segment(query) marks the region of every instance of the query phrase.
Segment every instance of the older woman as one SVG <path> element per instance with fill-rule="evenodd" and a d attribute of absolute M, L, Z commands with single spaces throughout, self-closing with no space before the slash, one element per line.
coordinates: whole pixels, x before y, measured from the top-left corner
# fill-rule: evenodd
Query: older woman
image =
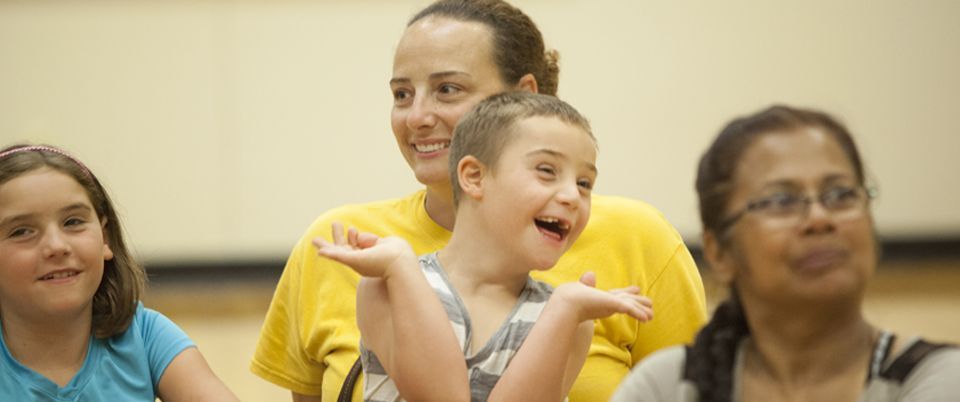
<path fill-rule="evenodd" d="M 382 236 L 398 236 L 408 240 L 418 255 L 442 249 L 450 239 L 454 218 L 452 189 L 448 165 L 448 149 L 454 128 L 463 114 L 489 95 L 515 90 L 556 94 L 558 79 L 557 52 L 546 50 L 539 30 L 525 13 L 500 0 L 441 0 L 425 8 L 411 19 L 396 49 L 390 86 L 394 101 L 391 118 L 393 132 L 402 155 L 424 189 L 401 198 L 338 208 L 325 213 L 313 223 L 291 254 L 271 304 L 251 367 L 254 373 L 293 392 L 295 400 L 335 401 L 342 392 L 344 399 L 350 398 L 348 386 L 357 380 L 349 374 L 358 357 L 359 334 L 354 301 L 359 277 L 349 268 L 319 257 L 310 242 L 316 237 L 330 238 L 329 229 L 332 221 Z M 658 211 L 645 203 L 624 198 L 594 195 L 590 222 L 574 245 L 552 269 L 536 276 L 551 285 L 575 281 L 587 270 L 597 271 L 598 288 L 609 289 L 637 286 L 656 303 L 657 318 L 641 325 L 622 316 L 598 321 L 587 360 L 569 395 L 571 401 L 606 401 L 632 365 L 654 350 L 690 341 L 706 317 L 703 289 L 699 274 L 680 236 Z M 358 386 L 352 399 L 361 400 Z"/>
<path fill-rule="evenodd" d="M 640 363 L 619 388 L 613 401 L 938 401 L 957 400 L 960 390 L 960 350 L 912 338 L 903 338 L 869 324 L 861 311 L 867 282 L 877 268 L 878 254 L 874 223 L 870 210 L 871 191 L 865 184 L 862 162 L 850 133 L 832 118 L 820 112 L 777 106 L 729 123 L 701 159 L 696 184 L 699 195 L 705 256 L 717 276 L 731 287 L 731 297 L 719 306 L 710 323 L 698 335 L 694 346 L 669 348 Z"/>

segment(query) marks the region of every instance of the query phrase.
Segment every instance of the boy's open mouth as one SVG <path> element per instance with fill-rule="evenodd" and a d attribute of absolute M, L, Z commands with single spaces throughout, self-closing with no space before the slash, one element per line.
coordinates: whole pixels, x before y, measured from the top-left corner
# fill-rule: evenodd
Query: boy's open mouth
<path fill-rule="evenodd" d="M 570 231 L 570 226 L 569 222 L 553 217 L 537 217 L 534 221 L 540 232 L 548 236 L 557 240 L 564 240 Z"/>

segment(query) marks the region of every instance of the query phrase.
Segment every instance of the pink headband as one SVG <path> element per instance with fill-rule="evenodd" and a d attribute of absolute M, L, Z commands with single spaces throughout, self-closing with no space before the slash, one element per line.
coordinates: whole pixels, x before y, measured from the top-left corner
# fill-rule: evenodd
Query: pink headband
<path fill-rule="evenodd" d="M 38 145 L 34 145 L 30 146 L 25 146 L 8 150 L 0 153 L 0 160 L 10 155 L 21 152 L 36 151 L 42 151 L 54 153 L 61 155 L 69 159 L 79 166 L 88 178 L 93 179 L 93 176 L 88 168 L 80 161 L 64 151 L 50 146 Z"/>

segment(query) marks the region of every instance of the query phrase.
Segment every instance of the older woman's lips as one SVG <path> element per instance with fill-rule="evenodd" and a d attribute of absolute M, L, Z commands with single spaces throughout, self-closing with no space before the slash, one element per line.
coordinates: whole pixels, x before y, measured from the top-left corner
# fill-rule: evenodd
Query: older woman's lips
<path fill-rule="evenodd" d="M 828 270 L 845 262 L 848 258 L 849 254 L 847 251 L 838 249 L 823 249 L 809 252 L 803 255 L 792 264 L 796 270 L 805 273 L 818 273 Z"/>

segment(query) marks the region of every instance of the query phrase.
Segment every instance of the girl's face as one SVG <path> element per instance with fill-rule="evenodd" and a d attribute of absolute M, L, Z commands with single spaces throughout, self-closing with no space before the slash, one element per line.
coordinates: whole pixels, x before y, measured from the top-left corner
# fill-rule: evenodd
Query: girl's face
<path fill-rule="evenodd" d="M 481 23 L 467 22 L 441 17 L 426 17 L 407 28 L 396 50 L 392 77 L 390 85 L 394 100 L 391 116 L 392 129 L 401 152 L 419 182 L 428 186 L 450 186 L 448 152 L 454 129 L 461 116 L 486 97 L 506 91 L 508 87 L 503 83 L 493 57 L 492 36 L 490 29 Z"/>
<path fill-rule="evenodd" d="M 781 200 L 798 197 L 809 197 L 812 202 L 788 212 L 760 208 L 746 213 L 730 227 L 727 234 L 729 242 L 714 265 L 726 279 L 734 281 L 745 303 L 751 300 L 766 304 L 832 302 L 843 300 L 857 304 L 862 299 L 866 283 L 877 265 L 877 256 L 873 222 L 869 210 L 869 203 L 851 163 L 839 144 L 829 135 L 816 127 L 786 132 L 777 132 L 764 134 L 746 149 L 737 167 L 733 190 L 726 214 L 730 216 L 759 200 Z M 823 194 L 844 195 L 848 198 L 833 197 L 830 209 L 818 200 Z M 860 193 L 850 193 L 853 188 Z"/>
<path fill-rule="evenodd" d="M 70 176 L 54 169 L 44 167 L 23 174 L 0 185 L 0 312 L 6 322 L 17 316 L 21 321 L 39 318 L 72 317 L 81 314 L 92 314 L 92 299 L 101 282 L 105 261 L 114 258 L 103 230 L 106 223 L 99 219 L 84 188 Z"/>

